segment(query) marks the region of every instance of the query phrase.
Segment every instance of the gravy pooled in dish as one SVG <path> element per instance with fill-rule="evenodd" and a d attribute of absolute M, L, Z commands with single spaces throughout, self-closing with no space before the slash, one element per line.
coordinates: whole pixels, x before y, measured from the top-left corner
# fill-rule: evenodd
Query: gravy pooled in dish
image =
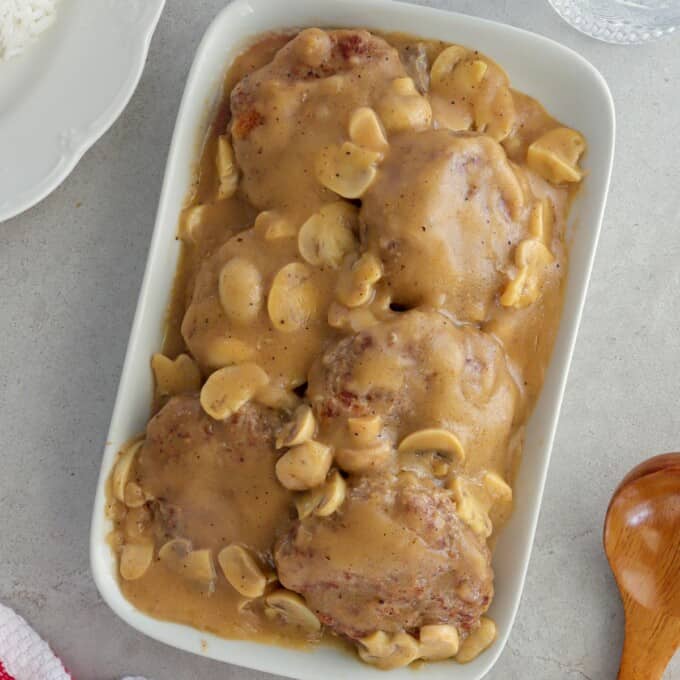
<path fill-rule="evenodd" d="M 559 322 L 567 263 L 565 232 L 570 201 L 584 174 L 578 164 L 586 146 L 582 135 L 554 121 L 536 101 L 511 89 L 505 72 L 487 57 L 467 48 L 400 35 L 311 28 L 295 33 L 264 36 L 236 60 L 226 77 L 225 96 L 205 144 L 194 189 L 178 230 L 183 245 L 162 352 L 150 360 L 155 380 L 153 415 L 144 434 L 123 447 L 110 481 L 111 546 L 117 554 L 122 592 L 141 611 L 228 637 L 305 645 L 336 638 L 354 647 L 363 661 L 384 669 L 405 666 L 418 659 L 470 661 L 494 642 L 496 626 L 485 614 L 493 598 L 492 548 L 511 511 L 514 474 L 522 452 L 524 426 L 540 391 Z"/>

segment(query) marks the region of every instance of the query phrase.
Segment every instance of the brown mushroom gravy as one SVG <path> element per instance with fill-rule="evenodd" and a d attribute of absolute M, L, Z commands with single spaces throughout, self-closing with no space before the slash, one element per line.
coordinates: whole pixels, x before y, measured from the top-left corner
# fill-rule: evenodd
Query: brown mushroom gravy
<path fill-rule="evenodd" d="M 584 174 L 578 165 L 586 140 L 549 116 L 537 101 L 513 90 L 499 65 L 470 48 L 407 36 L 354 30 L 309 30 L 263 36 L 236 59 L 226 76 L 223 96 L 203 148 L 195 182 L 178 228 L 182 247 L 162 351 L 151 359 L 156 388 L 152 416 L 145 433 L 122 449 L 109 484 L 110 543 L 117 556 L 122 593 L 142 612 L 227 637 L 306 645 L 333 638 L 350 642 L 364 662 L 393 669 L 420 659 L 469 661 L 492 643 L 496 626 L 485 614 L 493 597 L 492 546 L 512 508 L 512 483 L 522 449 L 524 427 L 541 388 L 559 322 L 567 263 L 565 233 L 570 201 Z"/>

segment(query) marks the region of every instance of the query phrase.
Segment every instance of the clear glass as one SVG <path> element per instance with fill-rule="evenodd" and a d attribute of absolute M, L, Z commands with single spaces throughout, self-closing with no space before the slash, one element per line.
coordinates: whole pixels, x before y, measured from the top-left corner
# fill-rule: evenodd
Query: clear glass
<path fill-rule="evenodd" d="M 680 27 L 680 0 L 548 0 L 560 16 L 576 29 L 592 37 L 608 42 L 622 44 L 642 43 L 660 38 L 673 32 Z"/>

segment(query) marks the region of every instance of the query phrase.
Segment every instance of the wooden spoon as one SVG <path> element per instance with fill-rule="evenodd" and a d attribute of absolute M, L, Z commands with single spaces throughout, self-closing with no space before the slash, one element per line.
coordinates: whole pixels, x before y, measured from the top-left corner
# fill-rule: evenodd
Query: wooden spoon
<path fill-rule="evenodd" d="M 618 678 L 622 680 L 659 680 L 680 643 L 680 453 L 671 453 L 654 457 L 633 469 L 623 480 L 614 493 L 607 511 L 604 530 L 604 548 L 619 588 L 625 611 L 625 641 Z"/>

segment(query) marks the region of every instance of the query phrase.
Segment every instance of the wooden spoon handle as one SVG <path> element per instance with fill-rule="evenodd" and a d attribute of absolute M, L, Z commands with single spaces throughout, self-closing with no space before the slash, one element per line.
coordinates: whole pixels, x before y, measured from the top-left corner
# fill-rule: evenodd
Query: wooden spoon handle
<path fill-rule="evenodd" d="M 680 643 L 680 619 L 663 614 L 646 608 L 631 599 L 625 601 L 626 616 L 625 639 L 618 680 L 660 680 L 667 666 Z"/>

